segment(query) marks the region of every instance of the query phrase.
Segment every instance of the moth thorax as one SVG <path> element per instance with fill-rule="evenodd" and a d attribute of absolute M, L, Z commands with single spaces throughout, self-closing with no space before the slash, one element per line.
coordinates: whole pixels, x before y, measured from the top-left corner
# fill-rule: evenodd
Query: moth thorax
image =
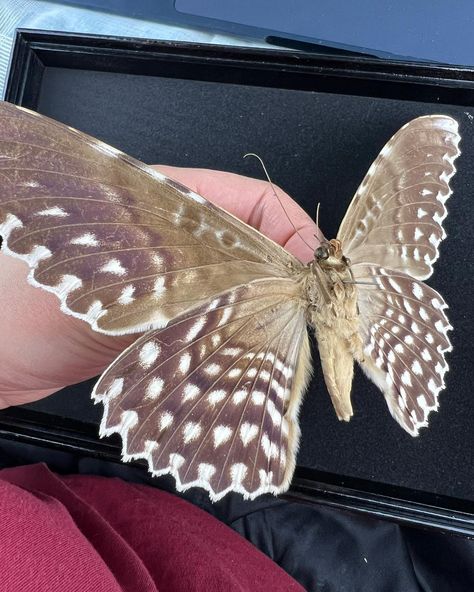
<path fill-rule="evenodd" d="M 342 246 L 342 241 L 338 239 L 330 239 L 332 240 L 322 242 L 316 249 L 314 254 L 315 256 L 314 262 L 319 265 L 322 269 L 329 270 L 334 269 L 342 272 L 349 267 L 349 260 L 344 256 Z"/>
<path fill-rule="evenodd" d="M 314 324 L 322 321 L 330 326 L 335 319 L 351 319 L 357 317 L 357 292 L 353 280 L 350 268 L 350 262 L 343 254 L 341 241 L 334 239 L 323 243 L 315 250 L 315 258 L 308 266 L 310 272 L 307 282 L 307 294 L 310 305 L 310 323 Z"/>

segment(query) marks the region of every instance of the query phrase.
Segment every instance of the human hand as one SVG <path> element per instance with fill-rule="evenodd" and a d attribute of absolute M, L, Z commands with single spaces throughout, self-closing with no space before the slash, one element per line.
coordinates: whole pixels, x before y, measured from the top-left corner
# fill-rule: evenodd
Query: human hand
<path fill-rule="evenodd" d="M 58 297 L 27 283 L 28 267 L 25 262 L 0 253 L 0 372 L 0 408 L 36 401 L 53 393 L 68 385 L 82 381 L 101 373 L 114 358 L 139 336 L 135 334 L 121 337 L 109 336 L 93 331 L 87 323 L 61 312 Z M 316 245 L 320 237 L 313 221 L 290 197 L 276 186 L 277 194 L 292 222 L 288 218 L 269 183 L 229 173 L 199 169 L 186 169 L 157 165 L 158 170 L 195 191 L 257 229 L 305 262 L 312 260 L 314 249 L 307 245 Z"/>

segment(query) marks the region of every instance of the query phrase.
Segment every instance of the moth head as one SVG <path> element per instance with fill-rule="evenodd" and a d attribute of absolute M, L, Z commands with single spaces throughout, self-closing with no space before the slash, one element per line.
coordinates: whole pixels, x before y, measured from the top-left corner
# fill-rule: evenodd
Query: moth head
<path fill-rule="evenodd" d="M 341 241 L 338 239 L 330 239 L 332 240 L 322 242 L 316 249 L 314 254 L 316 262 L 324 269 L 334 268 L 339 270 L 348 267 L 350 262 L 343 254 Z"/>

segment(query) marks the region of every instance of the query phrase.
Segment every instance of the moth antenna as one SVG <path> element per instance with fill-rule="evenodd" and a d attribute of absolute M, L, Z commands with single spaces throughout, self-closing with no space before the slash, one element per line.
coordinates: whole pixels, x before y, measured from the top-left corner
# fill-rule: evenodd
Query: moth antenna
<path fill-rule="evenodd" d="M 242 157 L 244 158 L 252 156 L 258 159 L 262 167 L 266 177 L 274 194 L 283 210 L 288 220 L 293 228 L 295 232 L 301 239 L 310 249 L 314 251 L 314 246 L 309 244 L 301 234 L 294 224 L 287 212 L 287 211 L 282 201 L 279 197 L 271 180 L 264 163 L 260 156 L 254 153 L 247 153 Z"/>
<path fill-rule="evenodd" d="M 319 230 L 319 218 L 320 204 L 321 206 L 320 202 L 318 202 L 316 210 L 316 225 L 318 228 Z"/>

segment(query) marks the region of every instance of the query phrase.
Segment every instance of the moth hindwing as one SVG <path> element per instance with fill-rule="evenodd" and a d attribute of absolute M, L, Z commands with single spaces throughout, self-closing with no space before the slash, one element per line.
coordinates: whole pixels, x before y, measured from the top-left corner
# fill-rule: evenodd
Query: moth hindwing
<path fill-rule="evenodd" d="M 232 490 L 251 498 L 266 492 L 278 493 L 288 488 L 294 469 L 299 437 L 297 414 L 311 367 L 306 322 L 314 327 L 319 346 L 325 380 L 339 418 L 348 420 L 352 414 L 350 395 L 354 359 L 383 392 L 391 413 L 404 429 L 415 436 L 432 409 L 436 409 L 447 369 L 445 354 L 450 348 L 444 299 L 422 281 L 431 275 L 444 233 L 443 222 L 460 138 L 456 121 L 445 115 L 424 116 L 407 123 L 384 147 L 355 195 L 335 239 L 321 243 L 312 262 L 306 266 L 274 242 L 185 187 L 128 156 L 80 132 L 22 108 L 5 103 L 0 104 L 0 230 L 4 251 L 30 264 L 29 282 L 58 295 L 63 311 L 87 322 L 97 331 L 113 335 L 144 334 L 105 370 L 92 395 L 105 406 L 100 435 L 122 434 L 124 459 L 145 458 L 153 475 L 172 473 L 180 491 L 196 485 L 207 489 L 214 501 Z"/>

